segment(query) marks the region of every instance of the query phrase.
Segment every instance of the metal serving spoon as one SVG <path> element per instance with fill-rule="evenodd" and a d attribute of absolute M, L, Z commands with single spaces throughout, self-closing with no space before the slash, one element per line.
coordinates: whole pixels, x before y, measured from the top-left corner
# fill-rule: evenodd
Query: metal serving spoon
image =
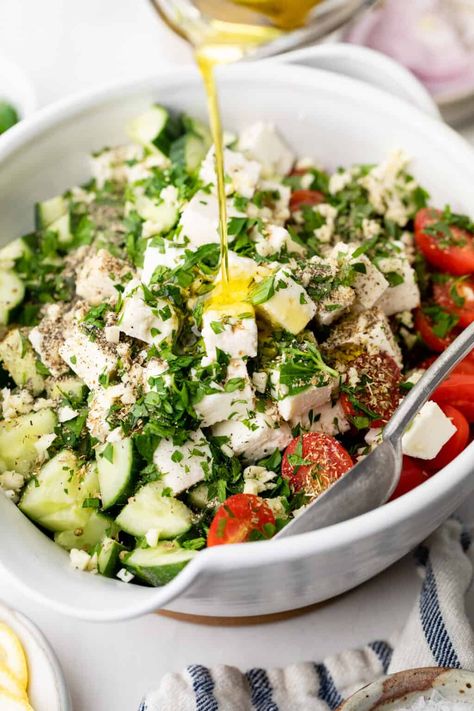
<path fill-rule="evenodd" d="M 402 435 L 415 415 L 437 387 L 451 371 L 474 347 L 474 324 L 472 322 L 434 362 L 415 386 L 407 394 L 384 429 L 382 442 L 369 454 L 332 485 L 302 512 L 280 531 L 274 538 L 281 538 L 319 529 L 363 514 L 385 503 L 396 488 L 400 477 L 402 465 Z"/>

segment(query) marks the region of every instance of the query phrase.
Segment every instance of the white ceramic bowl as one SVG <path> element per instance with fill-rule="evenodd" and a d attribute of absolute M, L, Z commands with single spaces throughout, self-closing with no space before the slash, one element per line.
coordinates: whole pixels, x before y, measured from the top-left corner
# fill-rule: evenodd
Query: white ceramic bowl
<path fill-rule="evenodd" d="M 312 533 L 283 540 L 217 547 L 203 551 L 171 584 L 158 590 L 131 585 L 71 570 L 67 554 L 36 529 L 9 500 L 0 496 L 0 564 L 30 595 L 62 612 L 89 619 L 104 620 L 124 619 L 166 606 L 174 611 L 212 616 L 238 616 L 259 615 L 302 607 L 335 596 L 363 582 L 403 556 L 457 508 L 473 487 L 472 445 L 449 466 L 410 494 L 364 516 Z M 451 203 L 453 209 L 468 212 L 473 206 L 474 163 L 472 149 L 447 126 L 403 102 L 353 79 L 310 68 L 262 63 L 258 66 L 248 64 L 226 69 L 222 76 L 221 97 L 225 125 L 236 130 L 257 119 L 273 121 L 300 156 L 310 155 L 331 168 L 356 161 L 368 162 L 381 160 L 391 148 L 402 146 L 413 156 L 413 172 L 431 192 L 435 204 Z M 184 110 L 205 119 L 205 103 L 200 81 L 194 70 L 180 70 L 130 84 L 116 86 L 59 103 L 12 129 L 0 143 L 0 241 L 7 241 L 32 228 L 32 204 L 89 178 L 87 155 L 90 151 L 125 140 L 124 127 L 129 119 L 157 100 L 174 109 Z"/>
<path fill-rule="evenodd" d="M 31 704 L 36 711 L 72 711 L 72 706 L 69 694 L 60 664 L 51 646 L 42 633 L 31 620 L 21 613 L 6 607 L 0 603 L 0 621 L 6 623 L 18 636 L 26 653 L 29 676 L 28 693 Z"/>

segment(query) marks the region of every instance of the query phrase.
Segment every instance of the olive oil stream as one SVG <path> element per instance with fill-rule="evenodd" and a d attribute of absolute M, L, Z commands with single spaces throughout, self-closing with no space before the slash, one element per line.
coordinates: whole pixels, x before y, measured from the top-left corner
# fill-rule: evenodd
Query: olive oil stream
<path fill-rule="evenodd" d="M 196 4 L 203 14 L 211 18 L 201 36 L 195 31 L 187 36 L 194 46 L 196 60 L 202 76 L 206 92 L 212 137 L 215 148 L 215 159 L 219 213 L 219 231 L 221 251 L 221 287 L 215 296 L 221 302 L 234 300 L 229 282 L 227 219 L 224 166 L 223 132 L 215 76 L 216 66 L 237 61 L 255 49 L 278 38 L 282 33 L 290 31 L 304 25 L 310 11 L 321 0 L 197 0 Z"/>

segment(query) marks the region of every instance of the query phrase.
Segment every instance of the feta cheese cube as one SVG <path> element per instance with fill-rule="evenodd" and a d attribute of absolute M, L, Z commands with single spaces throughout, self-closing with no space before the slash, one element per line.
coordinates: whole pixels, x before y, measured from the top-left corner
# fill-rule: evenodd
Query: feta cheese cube
<path fill-rule="evenodd" d="M 216 349 L 220 349 L 232 358 L 254 357 L 257 355 L 258 339 L 256 320 L 252 313 L 253 307 L 246 303 L 243 307 L 245 317 L 237 316 L 227 316 L 222 310 L 210 309 L 204 312 L 202 322 L 202 335 L 207 355 L 210 359 L 214 360 L 217 354 Z M 249 313 L 247 317 L 245 312 Z"/>
<path fill-rule="evenodd" d="M 89 400 L 89 406 L 86 424 L 91 435 L 100 442 L 104 442 L 112 430 L 107 420 L 109 416 L 112 406 L 119 404 L 123 393 L 123 387 L 121 383 L 107 388 L 100 387 L 94 390 Z"/>
<path fill-rule="evenodd" d="M 154 244 L 154 241 L 149 242 L 145 250 L 143 268 L 141 272 L 141 281 L 146 285 L 150 284 L 155 270 L 159 267 L 164 267 L 170 269 L 175 269 L 185 259 L 185 250 L 183 247 L 175 246 L 167 240 L 162 240 L 162 244 Z"/>
<path fill-rule="evenodd" d="M 99 189 L 103 188 L 106 182 L 112 181 L 124 184 L 127 180 L 127 165 L 129 161 L 138 161 L 142 159 L 143 155 L 143 148 L 134 144 L 130 144 L 103 150 L 91 158 L 91 171 L 94 178 Z"/>
<path fill-rule="evenodd" d="M 106 339 L 108 343 L 117 344 L 120 342 L 120 328 L 117 326 L 111 325 L 113 326 L 108 326 L 104 327 L 104 334 Z"/>
<path fill-rule="evenodd" d="M 308 412 L 319 408 L 330 400 L 333 387 L 333 383 L 319 387 L 311 385 L 305 390 L 294 395 L 288 395 L 277 402 L 278 412 L 284 420 L 289 421 L 295 418 L 300 418 L 305 416 Z"/>
<path fill-rule="evenodd" d="M 171 385 L 171 376 L 168 372 L 168 366 L 164 361 L 154 358 L 148 361 L 142 370 L 142 382 L 144 393 L 149 392 L 156 387 L 153 382 L 153 379 L 162 377 L 166 386 Z"/>
<path fill-rule="evenodd" d="M 257 392 L 264 393 L 266 389 L 268 381 L 268 374 L 263 371 L 255 371 L 252 376 L 252 382 Z"/>
<path fill-rule="evenodd" d="M 213 458 L 209 445 L 201 429 L 189 433 L 189 438 L 183 445 L 174 445 L 172 440 L 162 439 L 155 451 L 153 457 L 154 464 L 162 475 L 161 481 L 166 488 L 170 488 L 175 496 L 208 477 L 211 471 Z"/>
<path fill-rule="evenodd" d="M 133 580 L 135 576 L 128 570 L 124 568 L 122 568 L 117 572 L 116 576 L 118 579 L 125 583 L 129 583 Z"/>
<path fill-rule="evenodd" d="M 155 528 L 150 528 L 145 535 L 145 539 L 146 541 L 148 546 L 152 547 L 156 547 L 158 543 L 160 534 L 159 530 Z"/>
<path fill-rule="evenodd" d="M 231 420 L 215 424 L 212 430 L 215 436 L 228 438 L 228 445 L 235 455 L 242 456 L 245 461 L 250 462 L 258 461 L 272 453 L 276 448 L 282 450 L 288 445 L 292 438 L 292 434 L 288 425 L 280 420 L 274 409 L 268 409 L 264 412 L 257 412 L 250 418 L 241 422 Z"/>
<path fill-rule="evenodd" d="M 119 315 L 118 326 L 121 332 L 133 338 L 155 345 L 173 337 L 178 332 L 179 322 L 175 310 L 166 299 L 157 298 L 155 305 L 151 306 L 146 303 L 144 292 L 141 285 L 135 282 L 125 293 L 123 306 Z"/>
<path fill-rule="evenodd" d="M 316 313 L 316 307 L 304 288 L 297 283 L 286 269 L 280 269 L 274 276 L 274 293 L 268 300 L 258 306 L 258 310 L 272 323 L 295 335 L 302 331 Z"/>
<path fill-rule="evenodd" d="M 187 238 L 193 247 L 197 247 L 211 243 L 219 243 L 219 235 L 218 231 L 219 221 L 219 210 L 216 196 L 199 190 L 185 206 L 182 212 L 180 220 L 181 234 L 183 237 Z M 246 217 L 242 213 L 236 210 L 232 202 L 228 201 L 227 206 L 228 217 Z"/>
<path fill-rule="evenodd" d="M 259 270 L 259 266 L 256 261 L 248 257 L 244 257 L 230 250 L 228 251 L 228 262 L 229 276 L 233 281 L 246 282 L 250 283 Z M 220 269 L 216 278 L 216 283 L 220 282 L 222 278 L 222 273 Z"/>
<path fill-rule="evenodd" d="M 70 552 L 70 564 L 74 569 L 82 571 L 86 571 L 91 559 L 91 557 L 86 551 L 72 548 Z"/>
<path fill-rule="evenodd" d="M 377 306 L 388 316 L 405 311 L 410 311 L 418 307 L 421 299 L 418 285 L 416 281 L 416 275 L 414 270 L 405 256 L 390 260 L 385 260 L 391 262 L 384 271 L 398 273 L 403 280 L 400 284 L 387 288 L 377 302 Z"/>
<path fill-rule="evenodd" d="M 269 490 L 275 487 L 273 481 L 277 476 L 275 472 L 266 469 L 260 466 L 250 465 L 244 469 L 243 473 L 244 483 L 243 493 L 258 495 L 264 491 Z"/>
<path fill-rule="evenodd" d="M 39 356 L 41 361 L 49 370 L 52 376 L 59 377 L 68 372 L 68 368 L 60 354 L 59 350 L 64 341 L 64 333 L 68 319 L 66 312 L 66 305 L 51 304 L 46 307 L 44 316 L 38 325 L 31 329 L 28 335 L 29 340 L 33 348 Z"/>
<path fill-rule="evenodd" d="M 239 138 L 239 149 L 247 156 L 259 162 L 261 166 L 264 177 L 269 177 L 276 174 L 281 175 L 286 175 L 291 171 L 295 158 L 293 153 L 279 135 L 274 124 L 262 122 L 257 122 L 242 131 Z"/>
<path fill-rule="evenodd" d="M 405 226 L 410 216 L 409 193 L 416 185 L 415 181 L 407 181 L 405 170 L 410 160 L 408 155 L 403 151 L 399 149 L 392 152 L 386 160 L 376 165 L 365 175 L 357 179 L 359 184 L 367 190 L 370 203 L 378 213 L 393 221 L 401 227 Z"/>
<path fill-rule="evenodd" d="M 115 285 L 122 285 L 131 272 L 130 266 L 123 260 L 116 258 L 105 249 L 101 249 L 97 252 L 89 253 L 78 271 L 76 281 L 76 294 L 94 307 L 106 301 L 112 304 L 117 304 L 119 293 Z"/>
<path fill-rule="evenodd" d="M 428 400 L 423 406 L 410 425 L 402 437 L 402 449 L 404 454 L 414 457 L 426 460 L 434 459 L 444 446 L 456 432 L 456 428 L 452 422 L 444 413 L 437 403 Z"/>
<path fill-rule="evenodd" d="M 65 405 L 58 408 L 58 422 L 63 423 L 71 420 L 78 416 L 79 412 L 70 406 L 69 405 Z"/>
<path fill-rule="evenodd" d="M 64 361 L 68 364 L 72 371 L 92 390 L 98 387 L 101 376 L 111 376 L 118 367 L 119 356 L 115 348 L 107 342 L 104 335 L 100 332 L 95 340 L 91 340 L 88 334 L 81 327 L 79 323 L 74 323 L 66 333 L 63 344 L 59 348 L 59 352 Z"/>
<path fill-rule="evenodd" d="M 285 248 L 289 254 L 293 254 L 302 255 L 306 254 L 306 248 L 293 240 L 287 229 L 281 226 L 272 224 L 268 224 L 263 227 L 263 232 L 258 234 L 256 241 L 256 250 L 259 255 L 265 257 L 280 253 Z"/>
<path fill-rule="evenodd" d="M 400 349 L 396 341 L 388 320 L 384 313 L 379 309 L 375 307 L 361 313 L 347 317 L 335 325 L 329 337 L 323 345 L 324 352 L 345 351 L 353 352 L 355 348 L 364 350 L 371 354 L 384 352 L 391 356 L 401 368 L 402 366 L 402 357 Z"/>
<path fill-rule="evenodd" d="M 321 326 L 328 326 L 340 318 L 345 312 L 349 310 L 354 303 L 356 298 L 354 290 L 350 287 L 341 285 L 336 287 L 325 299 L 315 302 L 316 308 L 316 319 Z"/>
<path fill-rule="evenodd" d="M 357 306 L 363 310 L 371 308 L 388 288 L 389 284 L 379 269 L 373 265 L 371 261 L 363 254 L 353 258 L 353 253 L 357 250 L 357 245 L 351 245 L 340 242 L 334 247 L 331 255 L 339 264 L 347 259 L 352 265 L 356 264 L 361 265 L 364 271 L 357 272 L 352 287 L 355 292 L 357 299 Z"/>
<path fill-rule="evenodd" d="M 291 427 L 293 428 L 299 425 L 303 430 L 311 432 L 317 432 L 334 436 L 347 432 L 351 426 L 349 421 L 339 400 L 334 403 L 330 401 L 315 409 L 311 410 L 303 416 L 293 418 L 290 422 Z"/>
<path fill-rule="evenodd" d="M 193 406 L 201 422 L 201 426 L 208 427 L 221 421 L 233 419 L 242 420 L 249 416 L 249 411 L 254 410 L 255 402 L 254 391 L 249 378 L 245 361 L 234 359 L 229 362 L 225 386 L 215 383 L 211 387 L 219 392 L 204 395 L 202 399 Z M 226 385 L 231 381 L 237 379 L 242 380 L 241 387 L 226 393 Z"/>
<path fill-rule="evenodd" d="M 225 148 L 224 151 L 224 169 L 226 180 L 225 188 L 227 196 L 235 192 L 244 197 L 249 198 L 253 197 L 260 177 L 261 165 L 257 162 L 253 160 L 249 160 L 241 153 Z M 212 185 L 215 189 L 217 181 L 215 170 L 215 154 L 214 147 L 211 147 L 201 166 L 200 173 L 200 177 L 205 185 Z"/>
<path fill-rule="evenodd" d="M 260 217 L 272 224 L 284 226 L 290 216 L 290 210 L 291 188 L 283 184 L 277 180 L 263 180 L 258 184 L 259 191 L 269 192 L 274 195 L 270 203 L 259 207 L 253 202 L 249 202 L 247 206 L 247 213 L 249 217 Z"/>

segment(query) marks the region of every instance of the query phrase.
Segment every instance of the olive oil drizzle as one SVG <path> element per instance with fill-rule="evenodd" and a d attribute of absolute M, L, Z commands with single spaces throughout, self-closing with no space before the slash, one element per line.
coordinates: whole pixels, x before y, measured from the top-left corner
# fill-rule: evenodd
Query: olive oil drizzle
<path fill-rule="evenodd" d="M 195 58 L 202 77 L 206 92 L 211 131 L 214 145 L 217 195 L 219 210 L 219 236 L 221 252 L 221 275 L 223 291 L 229 291 L 230 300 L 228 252 L 227 211 L 225 180 L 224 151 L 222 126 L 215 75 L 215 68 L 220 65 L 237 61 L 260 45 L 271 42 L 282 34 L 303 25 L 309 12 L 321 0 L 230 0 L 221 4 L 227 11 L 232 5 L 243 7 L 270 21 L 271 24 L 233 22 L 217 19 L 212 19 L 201 37 L 196 31 L 187 33 L 195 48 Z M 198 3 L 204 12 L 211 9 L 205 2 Z"/>

